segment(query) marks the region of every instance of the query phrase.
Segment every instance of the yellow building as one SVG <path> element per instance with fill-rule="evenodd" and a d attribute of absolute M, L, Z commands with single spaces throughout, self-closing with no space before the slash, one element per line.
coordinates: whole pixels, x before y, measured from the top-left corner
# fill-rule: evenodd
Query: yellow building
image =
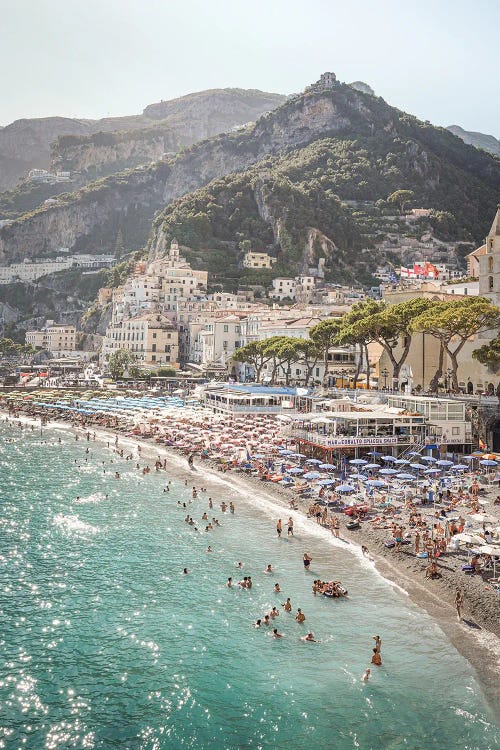
<path fill-rule="evenodd" d="M 263 269 L 270 269 L 277 259 L 266 253 L 258 252 L 247 252 L 244 257 L 243 264 L 244 268 Z"/>

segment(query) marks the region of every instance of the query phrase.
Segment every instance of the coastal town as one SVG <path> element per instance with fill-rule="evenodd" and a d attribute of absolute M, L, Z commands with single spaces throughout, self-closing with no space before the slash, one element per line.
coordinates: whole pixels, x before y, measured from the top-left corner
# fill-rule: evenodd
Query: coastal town
<path fill-rule="evenodd" d="M 0 57 L 5 73 L 0 123 L 0 750 L 277 750 L 493 750 L 500 746 L 500 145 L 498 133 L 496 10 L 478 6 L 468 13 L 457 4 L 393 8 L 364 0 L 355 8 L 338 2 L 172 3 L 103 0 L 99 3 L 27 0 L 4 5 Z"/>

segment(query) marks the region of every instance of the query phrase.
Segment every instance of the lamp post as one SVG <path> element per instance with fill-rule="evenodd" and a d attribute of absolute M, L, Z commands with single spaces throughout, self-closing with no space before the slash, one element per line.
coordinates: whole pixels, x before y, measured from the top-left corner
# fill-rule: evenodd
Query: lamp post
<path fill-rule="evenodd" d="M 389 373 L 387 369 L 388 368 L 384 368 L 381 373 L 384 378 L 384 390 L 386 389 L 387 383 L 387 378 Z"/>

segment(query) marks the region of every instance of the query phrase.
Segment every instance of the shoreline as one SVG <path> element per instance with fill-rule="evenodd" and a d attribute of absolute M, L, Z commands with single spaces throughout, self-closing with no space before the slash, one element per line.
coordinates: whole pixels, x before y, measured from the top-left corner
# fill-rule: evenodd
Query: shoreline
<path fill-rule="evenodd" d="M 443 567 L 443 577 L 437 580 L 429 580 L 424 577 L 425 563 L 404 552 L 394 553 L 383 546 L 384 532 L 362 525 L 361 529 L 349 532 L 342 522 L 339 543 L 333 546 L 362 558 L 361 545 L 369 547 L 369 558 L 363 558 L 384 580 L 429 614 L 457 650 L 472 666 L 485 699 L 495 716 L 500 718 L 500 692 L 498 688 L 498 675 L 500 668 L 500 623 L 499 616 L 481 617 L 481 586 L 486 586 L 480 578 L 462 575 L 460 586 L 465 595 L 464 613 L 461 622 L 457 621 L 453 600 L 457 584 L 454 570 L 450 576 Z M 98 426 L 90 428 L 96 435 L 96 442 L 107 444 L 111 452 L 116 450 L 114 440 L 118 436 L 118 447 L 134 449 L 141 445 L 139 462 L 155 461 L 158 455 L 167 460 L 167 476 L 178 481 L 196 476 L 203 477 L 203 485 L 208 484 L 238 493 L 247 505 L 253 505 L 249 493 L 268 511 L 275 507 L 278 514 L 283 509 L 303 524 L 307 534 L 312 534 L 322 542 L 331 545 L 334 538 L 329 529 L 325 529 L 307 515 L 308 500 L 296 498 L 297 510 L 290 510 L 288 502 L 292 495 L 285 490 L 255 477 L 231 470 L 222 474 L 210 459 L 202 460 L 198 457 L 194 470 L 188 468 L 186 456 L 174 448 L 140 436 L 127 436 L 118 430 Z M 64 429 L 74 434 L 85 435 L 87 429 L 63 420 L 49 420 L 47 428 Z M 24 414 L 10 417 L 4 411 L 4 415 L 10 424 L 17 422 L 39 426 L 36 420 Z"/>

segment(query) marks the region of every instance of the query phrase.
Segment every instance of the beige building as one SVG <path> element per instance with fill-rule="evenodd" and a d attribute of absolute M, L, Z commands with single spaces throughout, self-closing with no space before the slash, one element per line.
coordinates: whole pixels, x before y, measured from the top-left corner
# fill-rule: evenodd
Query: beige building
<path fill-rule="evenodd" d="M 62 325 L 56 324 L 52 321 L 47 321 L 45 327 L 40 330 L 27 331 L 25 337 L 26 344 L 33 346 L 35 348 L 41 348 L 54 353 L 69 351 L 75 351 L 76 347 L 76 330 L 75 326 L 69 325 Z"/>
<path fill-rule="evenodd" d="M 260 252 L 247 252 L 244 257 L 243 261 L 243 265 L 245 268 L 260 269 L 270 269 L 277 259 L 273 257 L 266 253 Z"/>
<path fill-rule="evenodd" d="M 120 322 L 108 327 L 106 337 L 103 343 L 103 359 L 106 364 L 111 354 L 119 350 L 127 350 L 135 355 L 138 365 L 150 367 L 169 366 L 178 367 L 179 346 L 178 341 L 178 332 L 168 317 L 157 312 L 140 313 L 134 317 L 125 319 Z"/>

